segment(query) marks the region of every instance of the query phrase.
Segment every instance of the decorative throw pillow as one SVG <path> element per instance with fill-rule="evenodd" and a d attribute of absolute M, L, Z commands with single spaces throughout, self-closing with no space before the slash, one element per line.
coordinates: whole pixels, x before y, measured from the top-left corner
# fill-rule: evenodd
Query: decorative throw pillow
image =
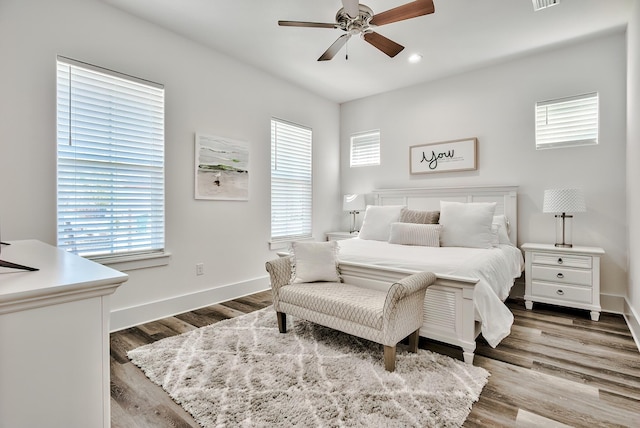
<path fill-rule="evenodd" d="M 292 264 L 292 272 L 291 283 L 301 283 L 322 281 L 333 282 L 341 282 L 341 280 L 338 268 L 337 255 L 338 250 L 337 241 L 329 241 L 327 242 L 292 242 L 291 246 Z"/>
<path fill-rule="evenodd" d="M 438 224 L 440 213 L 439 211 L 428 211 L 412 210 L 405 208 L 401 211 L 399 222 L 404 223 L 434 224 Z"/>
<path fill-rule="evenodd" d="M 496 202 L 484 203 L 466 203 L 441 201 L 440 217 L 439 221 L 442 226 L 441 235 L 440 233 L 441 246 L 446 246 L 480 248 L 489 248 L 493 247 L 493 243 L 492 222 L 496 206 Z"/>
<path fill-rule="evenodd" d="M 439 247 L 441 225 L 437 224 L 427 224 L 405 223 L 397 222 L 391 224 L 389 243 L 393 244 L 412 245 L 422 246 Z"/>
<path fill-rule="evenodd" d="M 390 231 L 391 223 L 397 222 L 400 216 L 400 212 L 405 207 L 400 205 L 376 206 L 371 205 L 367 207 L 361 228 L 358 237 L 361 239 L 369 240 L 388 241 Z"/>

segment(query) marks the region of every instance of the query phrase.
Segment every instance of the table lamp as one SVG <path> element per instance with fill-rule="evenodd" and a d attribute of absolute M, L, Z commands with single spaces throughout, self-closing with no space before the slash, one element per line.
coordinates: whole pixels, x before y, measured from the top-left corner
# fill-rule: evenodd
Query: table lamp
<path fill-rule="evenodd" d="M 556 213 L 556 240 L 555 247 L 572 248 L 572 228 L 571 219 L 574 217 L 565 213 L 587 212 L 583 193 L 581 189 L 547 189 L 544 193 L 543 213 Z"/>
<path fill-rule="evenodd" d="M 353 233 L 356 231 L 355 226 L 356 218 L 356 214 L 365 209 L 365 198 L 363 194 L 346 194 L 343 198 L 343 211 L 346 211 L 350 213 L 352 217 L 351 220 L 351 224 L 349 233 Z"/>

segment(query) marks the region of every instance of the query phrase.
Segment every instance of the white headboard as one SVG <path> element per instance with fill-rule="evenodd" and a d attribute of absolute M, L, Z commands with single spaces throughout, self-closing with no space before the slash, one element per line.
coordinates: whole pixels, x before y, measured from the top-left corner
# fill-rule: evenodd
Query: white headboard
<path fill-rule="evenodd" d="M 440 210 L 440 200 L 463 202 L 497 202 L 495 215 L 504 214 L 509 222 L 509 238 L 513 244 L 517 245 L 518 218 L 517 213 L 517 194 L 518 186 L 485 186 L 481 187 L 415 188 L 385 189 L 377 189 L 372 192 L 376 205 L 404 205 L 413 210 Z"/>

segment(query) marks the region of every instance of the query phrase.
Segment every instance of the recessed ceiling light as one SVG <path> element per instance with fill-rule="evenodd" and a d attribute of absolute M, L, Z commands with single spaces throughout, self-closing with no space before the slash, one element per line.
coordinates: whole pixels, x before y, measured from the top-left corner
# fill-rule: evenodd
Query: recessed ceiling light
<path fill-rule="evenodd" d="M 534 11 L 538 11 L 545 8 L 556 5 L 560 3 L 560 0 L 532 0 L 534 9 Z"/>
<path fill-rule="evenodd" d="M 423 55 L 415 53 L 417 54 L 412 54 L 408 59 L 409 62 L 414 64 L 419 62 L 422 60 L 422 56 Z"/>

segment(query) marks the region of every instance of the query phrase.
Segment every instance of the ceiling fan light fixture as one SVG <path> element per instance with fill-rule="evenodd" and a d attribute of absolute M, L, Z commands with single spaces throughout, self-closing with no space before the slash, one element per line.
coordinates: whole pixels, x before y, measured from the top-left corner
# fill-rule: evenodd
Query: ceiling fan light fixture
<path fill-rule="evenodd" d="M 534 11 L 538 11 L 546 8 L 549 7 L 557 5 L 560 3 L 560 0 L 532 0 Z"/>

